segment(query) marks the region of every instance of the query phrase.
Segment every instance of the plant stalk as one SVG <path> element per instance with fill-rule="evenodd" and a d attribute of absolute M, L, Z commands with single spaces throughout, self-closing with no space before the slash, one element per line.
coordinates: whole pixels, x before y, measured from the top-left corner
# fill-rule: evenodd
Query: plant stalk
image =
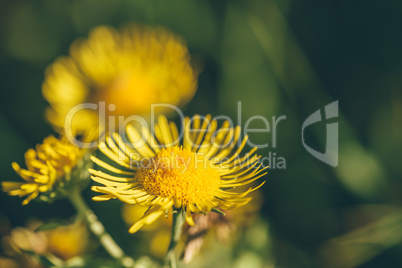
<path fill-rule="evenodd" d="M 171 239 L 165 259 L 165 267 L 177 268 L 177 259 L 175 253 L 175 249 L 180 239 L 182 231 L 182 228 L 185 221 L 185 213 L 183 210 L 179 209 L 180 210 L 174 210 L 173 213 L 172 234 Z"/>
<path fill-rule="evenodd" d="M 105 229 L 103 225 L 98 219 L 94 213 L 87 205 L 81 195 L 80 190 L 72 190 L 67 196 L 80 215 L 84 218 L 88 226 L 91 231 L 98 239 L 101 244 L 108 253 L 114 258 L 124 267 L 134 267 L 134 261 L 131 257 L 127 256 L 121 248 L 117 244 L 110 235 Z"/>

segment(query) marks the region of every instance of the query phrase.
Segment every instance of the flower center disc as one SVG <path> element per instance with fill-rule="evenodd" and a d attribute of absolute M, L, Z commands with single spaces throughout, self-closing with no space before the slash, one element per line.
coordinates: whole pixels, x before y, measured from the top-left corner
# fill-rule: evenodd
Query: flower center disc
<path fill-rule="evenodd" d="M 136 178 L 138 183 L 141 184 L 148 193 L 158 197 L 170 198 L 175 201 L 176 207 L 197 203 L 199 204 L 213 199 L 220 187 L 220 177 L 218 172 L 212 165 L 208 159 L 188 150 L 177 147 L 164 149 L 153 158 L 144 163 L 137 173 Z"/>

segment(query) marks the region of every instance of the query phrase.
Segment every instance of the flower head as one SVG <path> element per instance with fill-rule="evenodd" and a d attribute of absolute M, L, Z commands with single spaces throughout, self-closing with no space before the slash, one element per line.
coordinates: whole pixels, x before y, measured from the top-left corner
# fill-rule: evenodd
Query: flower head
<path fill-rule="evenodd" d="M 76 256 L 80 256 L 88 250 L 89 246 L 90 237 L 85 223 L 81 219 L 69 225 L 60 226 L 54 229 L 44 231 L 47 237 L 47 251 L 60 258 L 63 260 L 68 260 Z"/>
<path fill-rule="evenodd" d="M 110 27 L 100 26 L 91 31 L 87 40 L 78 40 L 72 44 L 69 57 L 62 57 L 58 59 L 48 68 L 43 86 L 43 95 L 51 106 L 46 113 L 47 119 L 57 128 L 61 129 L 65 125 L 66 116 L 73 107 L 80 104 L 105 102 L 105 115 L 125 116 L 149 114 L 151 108 L 151 104 L 162 103 L 174 105 L 185 105 L 192 97 L 196 91 L 197 77 L 190 64 L 190 55 L 183 41 L 166 29 L 130 25 L 118 31 Z M 71 113 L 72 129 L 79 133 L 98 123 L 98 112 L 93 107 L 88 109 L 77 109 L 76 113 Z M 159 112 L 167 112 L 160 108 Z"/>
<path fill-rule="evenodd" d="M 73 144 L 64 136 L 59 139 L 52 136 L 45 138 L 42 144 L 37 145 L 35 149 L 29 149 L 25 154 L 26 169 L 21 168 L 20 165 L 14 162 L 12 164 L 13 169 L 24 179 L 24 182 L 15 182 L 7 181 L 1 183 L 3 191 L 8 192 L 9 195 L 27 197 L 21 204 L 25 205 L 40 195 L 40 198 L 45 201 L 49 201 L 57 197 L 58 193 L 57 190 L 69 184 L 73 176 L 76 183 L 85 177 L 80 174 L 88 163 L 88 161 L 82 161 L 86 154 L 87 150 L 80 148 Z M 76 170 L 78 174 L 71 175 Z"/>
<path fill-rule="evenodd" d="M 39 228 L 43 226 L 43 222 L 33 219 L 29 219 L 26 227 L 17 227 L 9 230 L 9 235 L 4 235 L 0 241 L 4 249 L 5 254 L 11 256 L 18 254 L 23 254 L 29 261 L 30 257 L 35 258 L 32 253 L 39 256 L 48 256 L 51 254 L 65 261 L 66 261 L 74 257 L 81 256 L 88 251 L 90 239 L 89 234 L 84 222 L 81 219 L 67 225 L 61 225 L 53 229 L 41 230 Z M 22 267 L 32 267 L 27 264 Z M 9 266 L 0 266 L 1 267 L 11 267 Z"/>
<path fill-rule="evenodd" d="M 258 164 L 259 156 L 255 155 L 256 147 L 242 157 L 239 156 L 247 141 L 247 136 L 240 142 L 240 127 L 231 128 L 227 122 L 217 131 L 217 122 L 208 115 L 202 120 L 200 116 L 195 116 L 192 123 L 188 117 L 183 121 L 184 135 L 182 144 L 180 145 L 179 132 L 177 126 L 173 122 L 169 123 L 164 116 L 160 116 L 153 136 L 144 126 L 140 131 L 130 125 L 127 128 L 127 135 L 132 145 L 124 143 L 122 137 L 115 133 L 107 137 L 105 143 L 99 145 L 100 151 L 114 163 L 111 165 L 93 156 L 92 160 L 106 171 L 90 170 L 93 180 L 104 186 L 93 186 L 92 190 L 104 194 L 94 197 L 94 201 L 101 201 L 117 198 L 126 203 L 150 207 L 143 217 L 132 226 L 129 231 L 133 233 L 140 229 L 144 224 L 149 224 L 171 209 L 178 209 L 186 212 L 186 219 L 189 224 L 193 224 L 191 213 L 201 213 L 206 214 L 212 211 L 228 210 L 244 205 L 250 201 L 248 194 L 261 186 L 264 182 L 254 188 L 243 189 L 245 187 L 265 174 L 264 169 Z M 240 144 L 235 151 L 236 143 Z"/>

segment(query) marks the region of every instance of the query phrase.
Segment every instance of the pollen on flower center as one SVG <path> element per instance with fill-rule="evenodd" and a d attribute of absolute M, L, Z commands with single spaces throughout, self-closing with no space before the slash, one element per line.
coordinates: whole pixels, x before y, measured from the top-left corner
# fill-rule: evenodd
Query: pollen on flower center
<path fill-rule="evenodd" d="M 213 199 L 220 187 L 220 177 L 218 172 L 211 164 L 208 159 L 188 150 L 177 147 L 164 149 L 153 158 L 144 163 L 137 173 L 136 178 L 137 182 L 150 194 L 161 197 L 170 198 L 175 201 L 175 206 L 186 206 L 187 204 L 202 203 Z"/>

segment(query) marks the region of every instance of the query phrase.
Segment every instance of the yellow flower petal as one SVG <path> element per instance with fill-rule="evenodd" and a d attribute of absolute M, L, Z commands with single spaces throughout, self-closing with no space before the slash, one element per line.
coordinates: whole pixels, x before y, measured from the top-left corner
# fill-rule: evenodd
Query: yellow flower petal
<path fill-rule="evenodd" d="M 106 154 L 112 161 L 110 165 L 93 158 L 107 173 L 90 169 L 93 180 L 105 186 L 97 186 L 91 188 L 95 191 L 104 194 L 93 199 L 97 201 L 101 201 L 116 198 L 129 204 L 137 204 L 150 207 L 148 212 L 129 229 L 131 233 L 138 231 L 145 224 L 149 224 L 173 207 L 186 212 L 186 220 L 189 225 L 194 224 L 191 213 L 208 213 L 214 209 L 222 209 L 226 210 L 236 208 L 246 204 L 252 199 L 246 196 L 262 186 L 264 182 L 255 187 L 244 188 L 266 174 L 266 169 L 259 162 L 260 157 L 255 154 L 254 148 L 242 157 L 239 156 L 244 147 L 247 140 L 247 135 L 235 151 L 235 147 L 240 137 L 240 127 L 231 128 L 228 122 L 224 123 L 222 127 L 217 130 L 216 121 L 209 115 L 203 118 L 197 115 L 193 121 L 186 117 L 183 122 L 184 130 L 183 146 L 176 145 L 174 141 L 178 136 L 178 129 L 172 122 L 168 122 L 164 116 L 160 116 L 154 135 L 150 135 L 149 131 L 143 129 L 142 133 L 132 126 L 127 127 L 127 134 L 134 148 L 142 158 L 137 162 L 143 164 L 131 169 L 133 173 L 132 177 L 123 178 L 112 174 L 119 174 L 118 170 L 128 166 L 130 159 L 118 159 L 118 155 L 127 145 L 123 145 L 121 141 L 113 143 L 109 140 L 109 145 L 118 146 L 112 150 L 108 150 Z M 158 149 L 159 144 L 164 146 Z"/>

